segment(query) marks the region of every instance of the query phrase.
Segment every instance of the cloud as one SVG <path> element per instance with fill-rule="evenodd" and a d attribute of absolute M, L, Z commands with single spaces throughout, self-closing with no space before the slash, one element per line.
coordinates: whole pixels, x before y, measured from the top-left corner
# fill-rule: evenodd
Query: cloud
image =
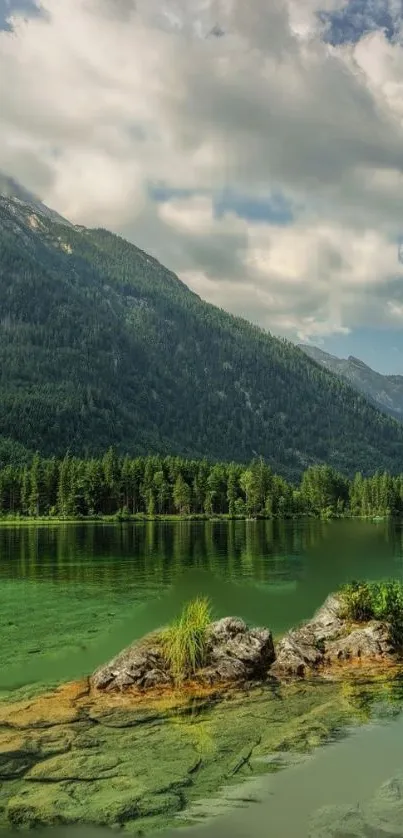
<path fill-rule="evenodd" d="M 339 21 L 344 4 L 334 0 L 185 0 L 42 0 L 43 16 L 27 19 L 16 8 L 12 33 L 0 32 L 0 78 L 13 78 L 13 85 L 0 85 L 0 169 L 6 170 L 55 209 L 77 223 L 109 227 L 154 254 L 202 296 L 273 331 L 300 339 L 344 333 L 361 325 L 381 322 L 397 328 L 403 275 L 396 244 L 403 212 L 403 51 L 398 38 L 392 41 L 377 29 L 348 43 L 326 43 L 326 20 Z"/>
<path fill-rule="evenodd" d="M 89 12 L 95 15 L 99 15 L 108 18 L 106 19 L 118 20 L 126 22 L 131 19 L 136 10 L 136 4 L 135 0 L 86 0 L 86 7 Z"/>

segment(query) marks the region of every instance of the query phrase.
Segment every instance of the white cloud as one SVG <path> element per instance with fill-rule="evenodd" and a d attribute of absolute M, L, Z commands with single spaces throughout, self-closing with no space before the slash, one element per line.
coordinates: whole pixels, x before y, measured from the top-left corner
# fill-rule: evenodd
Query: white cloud
<path fill-rule="evenodd" d="M 338 0 L 212 0 L 42 0 L 47 16 L 26 21 L 15 16 L 13 34 L 0 33 L 0 166 L 42 196 L 46 202 L 78 223 L 108 227 L 127 236 L 175 270 L 201 295 L 274 331 L 303 339 L 341 332 L 365 323 L 397 324 L 403 274 L 394 242 L 403 214 L 403 48 L 376 31 L 353 46 L 332 48 L 321 41 L 316 11 L 341 7 Z M 271 191 L 282 192 L 303 210 L 289 227 L 250 222 L 229 211 L 218 219 L 214 213 L 214 194 L 227 188 L 260 198 Z M 194 190 L 194 195 L 157 204 L 149 198 L 149 182 Z M 226 32 L 225 38 L 206 37 L 216 24 Z"/>

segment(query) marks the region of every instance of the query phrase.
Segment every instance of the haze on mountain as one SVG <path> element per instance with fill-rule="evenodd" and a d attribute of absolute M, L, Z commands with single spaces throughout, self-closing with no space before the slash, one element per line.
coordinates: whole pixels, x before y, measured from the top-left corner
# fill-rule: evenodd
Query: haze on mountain
<path fill-rule="evenodd" d="M 403 427 L 379 412 L 345 383 L 319 366 L 292 344 L 202 301 L 178 277 L 146 253 L 106 230 L 71 226 L 46 208 L 40 202 L 3 180 L 0 202 L 0 421 L 3 435 L 2 460 L 21 458 L 22 451 L 61 456 L 68 450 L 85 455 L 103 452 L 109 445 L 133 455 L 157 452 L 244 462 L 261 455 L 280 473 L 295 477 L 310 463 L 325 461 L 347 473 L 385 468 L 393 472 L 403 469 Z"/>
<path fill-rule="evenodd" d="M 374 405 L 387 414 L 403 422 L 403 375 L 384 375 L 373 370 L 361 360 L 351 355 L 346 359 L 342 359 L 328 353 L 315 346 L 300 344 L 300 348 L 310 357 L 327 369 L 340 376 L 358 391 L 366 396 Z"/>

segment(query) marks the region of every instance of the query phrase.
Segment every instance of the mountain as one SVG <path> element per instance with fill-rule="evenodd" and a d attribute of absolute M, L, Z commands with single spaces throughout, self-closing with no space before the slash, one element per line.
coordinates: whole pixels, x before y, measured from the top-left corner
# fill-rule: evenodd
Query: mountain
<path fill-rule="evenodd" d="M 152 256 L 104 229 L 91 230 L 70 225 L 31 196 L 4 190 L 0 202 L 0 432 L 0 460 L 38 450 L 45 455 L 63 455 L 65 451 L 85 455 L 100 453 L 112 444 L 121 452 L 132 454 L 158 453 L 244 462 L 263 455 L 277 471 L 292 479 L 312 463 L 325 462 L 348 474 L 360 468 L 366 474 L 378 468 L 403 471 L 403 426 L 384 416 L 338 377 L 320 367 L 295 346 L 204 302 Z"/>
<path fill-rule="evenodd" d="M 23 222 L 24 221 L 26 210 L 29 209 L 34 213 L 40 213 L 40 215 L 52 221 L 71 227 L 73 226 L 70 222 L 48 207 L 36 196 L 27 190 L 12 178 L 0 172 L 0 196 L 4 202 L 8 202 L 9 209 L 16 215 L 20 214 Z"/>
<path fill-rule="evenodd" d="M 316 347 L 305 345 L 300 345 L 301 349 L 310 357 L 327 369 L 340 376 L 361 393 L 365 395 L 374 405 L 388 415 L 403 422 L 403 376 L 397 375 L 383 375 L 373 370 L 360 360 L 351 355 L 345 360 L 327 353 Z"/>

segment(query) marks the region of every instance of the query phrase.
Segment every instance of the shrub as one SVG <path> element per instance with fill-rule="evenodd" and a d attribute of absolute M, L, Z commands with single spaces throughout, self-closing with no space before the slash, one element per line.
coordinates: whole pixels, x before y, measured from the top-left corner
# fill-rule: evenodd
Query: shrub
<path fill-rule="evenodd" d="M 373 619 L 385 621 L 391 624 L 392 638 L 397 645 L 403 645 L 403 583 L 396 580 L 377 582 L 352 582 L 344 586 L 341 591 L 346 618 L 358 622 L 365 622 Z"/>
<path fill-rule="evenodd" d="M 197 670 L 205 665 L 206 659 L 208 629 L 212 621 L 209 601 L 205 598 L 197 598 L 185 606 L 181 615 L 173 624 L 163 632 L 161 638 L 164 656 L 170 668 L 174 681 L 178 684 L 195 674 Z"/>
<path fill-rule="evenodd" d="M 353 581 L 342 588 L 341 592 L 344 609 L 345 618 L 359 622 L 374 619 L 372 586 L 366 582 L 359 582 Z"/>

